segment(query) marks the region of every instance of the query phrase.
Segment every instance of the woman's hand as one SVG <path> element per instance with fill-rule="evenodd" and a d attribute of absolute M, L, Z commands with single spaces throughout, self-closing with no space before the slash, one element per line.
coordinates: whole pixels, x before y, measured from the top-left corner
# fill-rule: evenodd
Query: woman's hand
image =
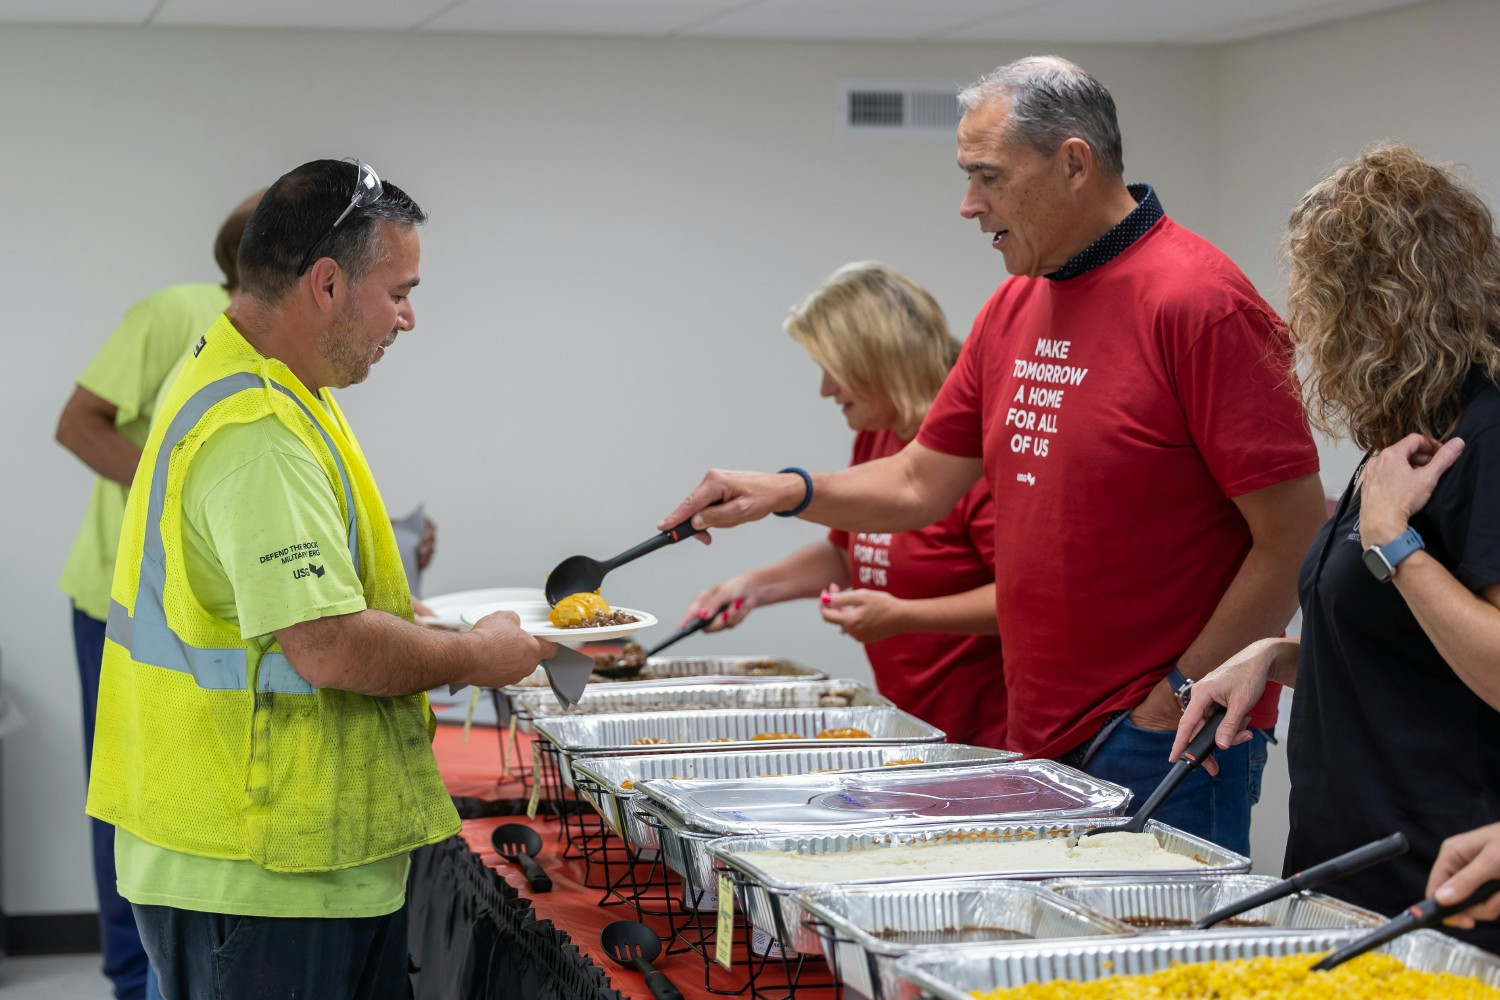
<path fill-rule="evenodd" d="M 903 611 L 904 602 L 883 591 L 860 589 L 843 590 L 836 584 L 830 584 L 820 596 L 820 610 L 823 620 L 838 626 L 846 634 L 862 643 L 875 642 L 910 630 Z"/>
<path fill-rule="evenodd" d="M 1440 445 L 1420 434 L 1414 433 L 1373 454 L 1365 465 L 1361 481 L 1360 535 L 1363 545 L 1386 545 L 1406 531 L 1411 516 L 1426 504 L 1442 475 L 1457 459 L 1465 446 L 1462 439 L 1454 438 Z"/>
<path fill-rule="evenodd" d="M 1169 758 L 1175 762 L 1200 729 L 1205 719 L 1217 705 L 1226 705 L 1226 714 L 1215 738 L 1216 745 L 1222 749 L 1248 741 L 1252 737 L 1247 725 L 1250 712 L 1263 693 L 1273 671 L 1285 675 L 1288 657 L 1294 665 L 1298 645 L 1296 640 L 1275 638 L 1256 641 L 1193 684 L 1190 701 L 1178 724 L 1177 733 Z M 1217 765 L 1210 756 L 1203 763 L 1210 774 L 1217 774 Z"/>
<path fill-rule="evenodd" d="M 1480 888 L 1483 883 L 1500 877 L 1500 823 L 1482 827 L 1451 837 L 1444 841 L 1430 875 L 1426 890 L 1429 897 L 1435 897 L 1440 904 L 1459 902 Z M 1492 920 L 1500 915 L 1500 893 L 1488 900 L 1445 919 L 1445 923 L 1459 928 L 1473 928 L 1477 920 Z"/>
<path fill-rule="evenodd" d="M 708 618 L 720 608 L 728 606 L 717 620 L 706 626 L 702 631 L 710 632 L 731 628 L 743 621 L 758 604 L 758 595 L 749 574 L 742 574 L 720 583 L 698 594 L 677 625 L 679 629 L 698 619 Z"/>

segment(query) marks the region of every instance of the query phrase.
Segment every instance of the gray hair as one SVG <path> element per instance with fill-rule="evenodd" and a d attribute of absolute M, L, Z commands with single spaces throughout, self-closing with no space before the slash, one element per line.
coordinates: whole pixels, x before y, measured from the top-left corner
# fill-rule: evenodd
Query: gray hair
<path fill-rule="evenodd" d="M 1113 98 L 1097 80 L 1068 60 L 1052 55 L 1027 57 L 995 69 L 961 91 L 957 98 L 965 115 L 996 100 L 1008 104 L 1009 126 L 1005 142 L 1028 146 L 1044 156 L 1052 156 L 1068 138 L 1080 138 L 1089 145 L 1103 170 L 1111 176 L 1123 176 L 1122 141 Z"/>

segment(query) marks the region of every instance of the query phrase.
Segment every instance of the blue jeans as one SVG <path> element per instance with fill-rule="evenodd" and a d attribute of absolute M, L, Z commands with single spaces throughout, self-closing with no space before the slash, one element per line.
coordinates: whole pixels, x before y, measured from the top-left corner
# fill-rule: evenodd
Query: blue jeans
<path fill-rule="evenodd" d="M 408 1000 L 412 994 L 409 969 L 407 906 L 384 916 L 360 918 L 274 918 L 213 913 L 150 905 L 133 907 L 154 969 L 160 974 L 162 994 L 168 1000 Z"/>
<path fill-rule="evenodd" d="M 160 1000 L 140 938 L 130 904 L 118 894 L 114 858 L 114 826 L 89 817 L 91 823 L 93 867 L 99 903 L 99 919 L 103 972 L 113 983 L 115 996 L 121 1000 Z M 74 607 L 72 615 L 75 650 L 81 686 L 86 775 L 91 764 L 106 625 Z"/>
<path fill-rule="evenodd" d="M 1189 774 L 1153 815 L 1155 819 L 1201 837 L 1237 853 L 1249 856 L 1250 807 L 1259 799 L 1261 775 L 1266 761 L 1266 738 L 1260 731 L 1252 731 L 1252 741 L 1213 753 L 1219 765 L 1219 775 L 1211 776 L 1200 767 Z M 1139 807 L 1172 768 L 1168 758 L 1176 731 L 1147 730 L 1136 725 L 1126 716 L 1082 768 L 1093 776 L 1128 787 L 1133 793 L 1132 805 Z"/>

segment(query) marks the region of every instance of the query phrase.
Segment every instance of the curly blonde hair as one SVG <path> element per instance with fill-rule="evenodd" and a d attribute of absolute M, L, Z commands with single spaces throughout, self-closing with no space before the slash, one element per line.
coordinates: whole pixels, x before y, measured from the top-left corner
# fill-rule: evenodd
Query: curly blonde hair
<path fill-rule="evenodd" d="M 1430 163 L 1405 144 L 1387 143 L 1371 147 L 1310 190 L 1292 211 L 1285 247 L 1291 273 L 1287 312 L 1310 423 L 1330 435 L 1346 434 L 1364 450 L 1386 447 L 1415 430 L 1440 441 L 1453 433 L 1463 408 L 1460 387 L 1473 368 L 1500 382 L 1500 253 L 1489 208 L 1447 165 Z"/>
<path fill-rule="evenodd" d="M 787 318 L 783 326 L 833 379 L 855 394 L 888 399 L 898 412 L 899 430 L 917 428 L 958 356 L 962 344 L 950 335 L 942 309 L 928 292 L 891 267 L 873 260 L 845 264 Z"/>

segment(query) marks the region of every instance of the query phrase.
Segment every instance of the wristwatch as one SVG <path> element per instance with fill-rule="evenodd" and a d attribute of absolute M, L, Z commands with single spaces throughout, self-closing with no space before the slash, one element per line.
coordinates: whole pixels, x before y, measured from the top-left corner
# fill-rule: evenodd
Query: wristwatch
<path fill-rule="evenodd" d="M 1184 676 L 1174 662 L 1167 675 L 1168 682 L 1176 696 L 1183 711 L 1185 712 L 1190 700 L 1193 680 Z"/>
<path fill-rule="evenodd" d="M 1379 582 L 1390 582 L 1395 574 L 1397 565 L 1414 552 L 1425 547 L 1424 541 L 1414 528 L 1409 527 L 1405 532 L 1392 541 L 1384 545 L 1369 545 L 1363 551 L 1362 558 L 1365 565 Z"/>

